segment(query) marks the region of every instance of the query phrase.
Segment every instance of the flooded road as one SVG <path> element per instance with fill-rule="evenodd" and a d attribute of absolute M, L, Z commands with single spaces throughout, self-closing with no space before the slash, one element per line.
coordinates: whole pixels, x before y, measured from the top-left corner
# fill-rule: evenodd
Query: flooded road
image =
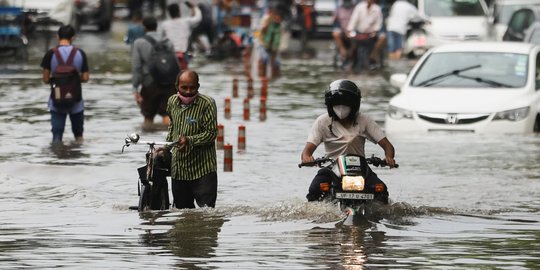
<path fill-rule="evenodd" d="M 216 209 L 177 210 L 139 214 L 128 209 L 137 202 L 137 168 L 144 163 L 145 146 L 134 145 L 121 152 L 125 135 L 137 131 L 144 140 L 164 140 L 166 132 L 162 130 L 149 132 L 141 130 L 142 118 L 131 94 L 129 48 L 121 42 L 126 25 L 118 21 L 110 33 L 81 32 L 75 43 L 87 52 L 91 69 L 90 82 L 82 86 L 86 104 L 85 141 L 83 145 L 74 144 L 68 123 L 63 147 L 51 147 L 50 119 L 46 106 L 48 88 L 41 83 L 40 63 L 44 44 L 30 46 L 28 61 L 22 62 L 0 58 L 0 183 L 4 190 L 0 194 L 0 267 L 6 269 L 141 269 L 147 267 L 153 269 L 539 269 L 540 262 L 540 135 L 415 134 L 387 134 L 395 147 L 399 169 L 374 169 L 388 186 L 393 205 L 381 210 L 384 217 L 380 222 L 345 226 L 336 225 L 341 216 L 335 206 L 323 203 L 306 203 L 305 195 L 316 169 L 297 167 L 308 132 L 314 119 L 325 110 L 322 97 L 326 85 L 333 80 L 346 77 L 358 83 L 363 92 L 361 111 L 371 115 L 382 125 L 388 100 L 397 91 L 388 84 L 389 73 L 407 71 L 411 64 L 407 61 L 394 63 L 381 74 L 343 75 L 331 67 L 327 41 L 317 41 L 318 56 L 313 59 L 288 58 L 283 61 L 282 78 L 269 83 L 267 121 L 258 121 L 260 81 L 255 81 L 255 98 L 251 100 L 251 120 L 242 120 L 242 101 L 247 93 L 241 66 L 236 61 L 210 62 L 200 58 L 191 66 L 201 74 L 201 91 L 214 97 L 217 103 L 219 122 L 225 126 L 225 141 L 234 146 L 234 172 L 223 172 L 223 152 L 218 152 L 218 199 Z M 232 99 L 232 118 L 223 118 L 224 98 L 230 97 L 233 77 L 240 78 L 240 97 Z M 246 152 L 236 152 L 238 125 L 246 126 Z M 381 156 L 383 151 L 376 145 L 366 144 L 366 153 Z"/>

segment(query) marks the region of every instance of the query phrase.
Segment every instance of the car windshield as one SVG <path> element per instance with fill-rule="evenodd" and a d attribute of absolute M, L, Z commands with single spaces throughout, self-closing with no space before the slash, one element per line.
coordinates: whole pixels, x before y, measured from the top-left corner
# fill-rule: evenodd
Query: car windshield
<path fill-rule="evenodd" d="M 411 83 L 411 86 L 422 87 L 487 88 L 499 87 L 516 88 L 522 87 L 526 84 L 528 69 L 528 57 L 524 54 L 493 52 L 447 52 L 443 53 L 433 53 L 424 61 L 418 70 Z"/>
<path fill-rule="evenodd" d="M 484 16 L 485 14 L 481 4 L 479 0 L 425 0 L 425 10 L 424 12 L 427 16 L 434 17 L 465 16 Z"/>
<path fill-rule="evenodd" d="M 508 25 L 509 22 L 511 17 L 514 12 L 515 11 L 519 9 L 528 6 L 524 4 L 516 4 L 514 5 L 501 5 L 495 6 L 495 15 L 497 22 L 501 24 Z"/>

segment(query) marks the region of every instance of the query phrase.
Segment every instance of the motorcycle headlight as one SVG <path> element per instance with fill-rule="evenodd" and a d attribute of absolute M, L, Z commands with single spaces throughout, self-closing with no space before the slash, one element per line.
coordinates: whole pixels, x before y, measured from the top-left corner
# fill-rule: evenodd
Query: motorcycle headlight
<path fill-rule="evenodd" d="M 344 176 L 342 180 L 342 190 L 347 191 L 360 191 L 364 190 L 365 183 L 365 179 L 361 176 Z"/>
<path fill-rule="evenodd" d="M 387 113 L 390 118 L 397 119 L 412 119 L 413 117 L 412 111 L 407 110 L 394 106 L 390 105 L 388 109 Z"/>
<path fill-rule="evenodd" d="M 493 119 L 494 120 L 502 120 L 515 121 L 519 121 L 524 119 L 528 116 L 529 112 L 529 107 L 524 107 L 516 109 L 510 110 L 509 110 L 496 113 Z"/>

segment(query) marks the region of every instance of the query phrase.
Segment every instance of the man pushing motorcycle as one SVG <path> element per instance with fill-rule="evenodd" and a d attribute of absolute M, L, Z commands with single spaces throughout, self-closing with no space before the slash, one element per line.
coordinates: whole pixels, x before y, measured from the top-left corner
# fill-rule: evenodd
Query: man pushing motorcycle
<path fill-rule="evenodd" d="M 395 152 L 393 146 L 387 138 L 379 125 L 367 115 L 359 112 L 361 97 L 361 92 L 357 85 L 352 81 L 343 79 L 334 81 L 329 85 L 325 92 L 325 104 L 327 108 L 327 113 L 322 114 L 315 120 L 305 146 L 301 155 L 301 159 L 302 163 L 309 163 L 314 161 L 313 153 L 322 142 L 324 146 L 325 157 L 334 159 L 341 155 L 348 154 L 358 155 L 365 159 L 365 153 L 364 146 L 367 139 L 379 145 L 384 151 L 386 164 L 391 168 L 397 167 L 394 158 Z M 320 200 L 322 196 L 320 187 L 322 183 L 330 183 L 335 176 L 329 168 L 323 167 L 318 171 L 311 184 L 306 198 L 310 201 Z M 384 203 L 388 203 L 388 191 L 386 186 L 372 170 L 366 181 L 373 183 L 382 183 L 384 186 L 383 196 L 379 199 Z"/>

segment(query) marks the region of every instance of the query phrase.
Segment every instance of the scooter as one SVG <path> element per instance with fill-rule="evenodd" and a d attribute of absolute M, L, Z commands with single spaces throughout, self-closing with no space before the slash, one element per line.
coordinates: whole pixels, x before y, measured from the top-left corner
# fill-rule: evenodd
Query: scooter
<path fill-rule="evenodd" d="M 424 54 L 431 46 L 429 44 L 428 35 L 424 27 L 426 21 L 420 18 L 415 18 L 408 22 L 408 28 L 405 41 L 404 48 L 404 55 L 411 59 L 418 58 Z"/>
<path fill-rule="evenodd" d="M 143 141 L 140 140 L 140 135 L 136 133 L 128 135 L 125 139 L 125 143 L 121 150 L 124 152 L 125 147 L 135 144 L 141 144 L 148 145 L 149 149 L 146 155 L 146 165 L 137 169 L 139 176 L 138 192 L 139 200 L 138 206 L 131 207 L 129 208 L 141 212 L 152 210 L 168 210 L 170 206 L 167 176 L 170 176 L 170 152 L 164 152 L 164 154 L 160 155 L 156 152 L 156 145 L 171 146 L 176 145 L 176 142 L 165 142 Z"/>
<path fill-rule="evenodd" d="M 371 170 L 367 164 L 370 164 L 376 167 L 383 167 L 388 166 L 384 160 L 374 156 L 367 158 L 356 155 L 340 155 L 337 159 L 332 159 L 323 157 L 316 159 L 312 162 L 298 164 L 299 167 L 310 166 L 326 167 L 332 170 L 334 176 L 330 184 L 326 183 L 322 183 L 320 187 L 323 200 L 332 202 L 339 205 L 340 209 L 345 215 L 342 221 L 345 224 L 352 224 L 354 219 L 361 218 L 377 218 L 373 202 L 377 202 L 380 204 L 387 204 L 387 197 L 384 193 L 384 185 L 381 183 L 372 183 L 368 181 Z"/>

